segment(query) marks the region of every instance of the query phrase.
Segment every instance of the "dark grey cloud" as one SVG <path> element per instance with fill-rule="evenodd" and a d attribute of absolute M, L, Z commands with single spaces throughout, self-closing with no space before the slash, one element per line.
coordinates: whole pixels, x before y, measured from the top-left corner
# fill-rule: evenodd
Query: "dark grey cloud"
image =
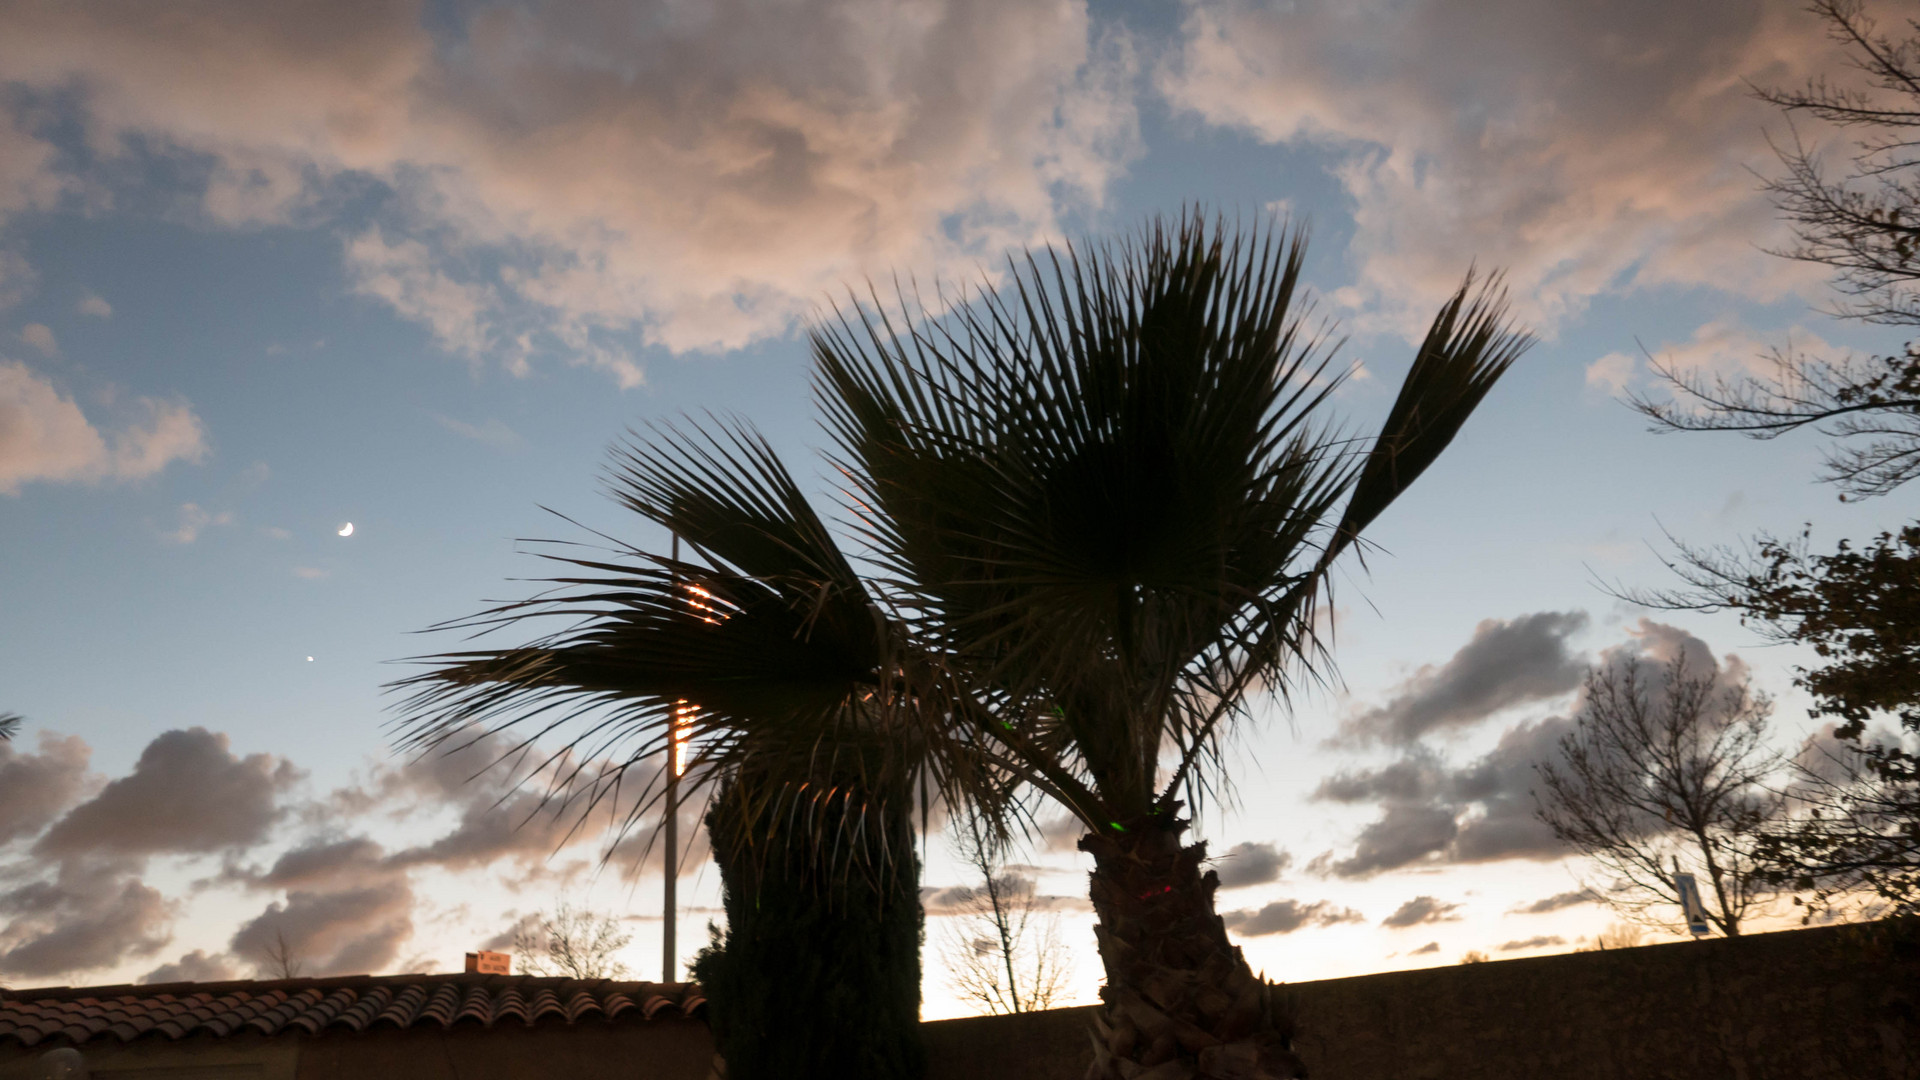
<path fill-rule="evenodd" d="M 1270 843 L 1256 842 L 1243 842 L 1233 846 L 1213 860 L 1212 866 L 1218 876 L 1222 888 L 1236 888 L 1268 883 L 1277 880 L 1292 863 L 1292 855 Z"/>
<path fill-rule="evenodd" d="M 376 885 L 335 891 L 289 891 L 285 902 L 274 901 L 261 914 L 243 925 L 232 937 L 228 950 L 235 956 L 253 964 L 260 976 L 275 974 L 270 956 L 283 940 L 289 954 L 307 975 L 373 973 L 393 963 L 413 930 L 414 895 L 403 877 Z"/>
<path fill-rule="evenodd" d="M 1443 902 L 1434 897 L 1422 895 L 1414 898 L 1401 905 L 1396 911 L 1381 921 L 1380 926 L 1391 928 L 1403 928 L 1432 922 L 1455 921 L 1460 917 L 1454 914 L 1462 905 L 1455 903 Z"/>
<path fill-rule="evenodd" d="M 1326 900 L 1308 903 L 1287 899 L 1270 903 L 1257 910 L 1244 910 L 1227 912 L 1221 916 L 1226 926 L 1244 937 L 1291 933 L 1306 926 L 1328 926 L 1351 922 L 1364 921 L 1364 916 L 1352 909 L 1339 907 Z"/>
<path fill-rule="evenodd" d="M 1597 902 L 1600 898 L 1589 889 L 1581 889 L 1555 895 L 1513 908 L 1509 913 L 1514 914 L 1538 914 L 1547 913 L 1582 904 Z"/>
<path fill-rule="evenodd" d="M 1508 730 L 1490 752 L 1462 767 L 1452 767 L 1428 748 L 1414 746 L 1399 760 L 1379 768 L 1341 771 L 1323 780 L 1314 793 L 1315 799 L 1353 804 L 1378 802 L 1382 815 L 1360 831 L 1351 856 L 1318 864 L 1343 877 L 1358 877 L 1412 865 L 1485 862 L 1516 858 L 1548 860 L 1568 853 L 1534 813 L 1535 764 L 1556 758 L 1559 738 L 1573 728 L 1570 718 L 1553 717 L 1542 720 L 1523 722 Z"/>
<path fill-rule="evenodd" d="M 138 981 L 147 984 L 159 984 L 179 982 L 217 982 L 241 978 L 241 973 L 224 954 L 209 955 L 203 950 L 196 949 L 173 962 L 159 966 L 141 977 Z"/>
<path fill-rule="evenodd" d="M 1576 612 L 1538 612 L 1507 621 L 1488 619 L 1478 625 L 1471 640 L 1440 667 L 1425 667 L 1401 685 L 1392 700 L 1344 722 L 1336 742 L 1361 745 L 1379 742 L 1403 746 L 1431 733 L 1467 729 L 1506 709 L 1556 697 L 1577 689 L 1587 668 L 1584 659 L 1569 648 L 1569 639 L 1588 624 L 1588 615 Z"/>
<path fill-rule="evenodd" d="M 112 967 L 128 959 L 152 955 L 168 944 L 173 912 L 163 895 L 138 879 L 138 863 L 122 859 L 69 858 L 60 862 L 54 878 L 30 881 L 0 895 L 0 976 L 38 979 L 63 973 Z"/>
<path fill-rule="evenodd" d="M 1445 852 L 1460 832 L 1453 807 L 1434 805 L 1389 805 L 1381 819 L 1365 827 L 1357 839 L 1353 856 L 1332 863 L 1332 871 L 1342 877 L 1359 877 L 1416 863 Z"/>
<path fill-rule="evenodd" d="M 1378 802 L 1382 816 L 1362 829 L 1350 858 L 1316 860 L 1315 866 L 1343 876 L 1362 876 L 1405 866 L 1438 863 L 1477 863 L 1509 859 L 1549 860 L 1569 854 L 1535 813 L 1536 765 L 1558 760 L 1560 740 L 1571 732 L 1585 698 L 1582 689 L 1569 714 L 1520 722 L 1504 732 L 1492 750 L 1464 766 L 1454 767 L 1430 747 L 1416 743 L 1404 748 L 1401 758 L 1378 768 L 1341 771 L 1324 779 L 1314 792 L 1315 799 L 1353 804 Z M 1684 657 L 1690 672 L 1731 686 L 1747 676 L 1746 666 L 1735 656 L 1716 659 L 1706 643 L 1678 628 L 1643 619 L 1631 631 L 1629 640 L 1602 652 L 1599 664 L 1613 669 L 1644 662 L 1641 676 L 1652 694 L 1662 691 L 1668 662 Z"/>
<path fill-rule="evenodd" d="M 1506 942 L 1498 947 L 1498 951 L 1507 952 L 1528 950 L 1566 945 L 1565 939 L 1559 936 L 1552 936 L 1542 935 L 1526 939 Z"/>
<path fill-rule="evenodd" d="M 1410 952 L 1409 955 L 1421 955 L 1437 953 L 1441 950 L 1438 941 L 1434 942 L 1430 942 L 1425 945 Z"/>
<path fill-rule="evenodd" d="M 234 757 L 226 736 L 195 728 L 165 732 L 147 745 L 130 775 L 109 782 L 98 795 L 69 811 L 34 845 L 37 853 L 55 856 L 92 852 L 136 855 L 209 852 L 260 843 L 281 815 L 276 798 L 301 777 L 289 762 L 264 754 Z"/>
<path fill-rule="evenodd" d="M 76 736 L 62 736 L 41 730 L 38 734 L 38 753 L 27 753 L 10 742 L 0 742 L 0 844 L 37 834 L 78 800 L 85 785 L 90 751 L 86 743 Z"/>

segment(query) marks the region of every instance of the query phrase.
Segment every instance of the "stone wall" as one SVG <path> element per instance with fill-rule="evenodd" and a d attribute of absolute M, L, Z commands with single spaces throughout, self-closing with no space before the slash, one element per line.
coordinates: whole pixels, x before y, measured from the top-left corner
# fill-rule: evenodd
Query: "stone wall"
<path fill-rule="evenodd" d="M 1880 927 L 1830 927 L 1725 939 L 1444 967 L 1290 985 L 1301 1032 L 1297 1048 L 1315 1080 L 1653 1080 L 1657 1078 L 1770 1080 L 1920 1080 L 1920 958 L 1910 935 L 1903 943 Z M 1080 1080 L 1091 1056 L 1087 1008 L 1020 1016 L 964 1019 L 926 1024 L 932 1080 Z"/>

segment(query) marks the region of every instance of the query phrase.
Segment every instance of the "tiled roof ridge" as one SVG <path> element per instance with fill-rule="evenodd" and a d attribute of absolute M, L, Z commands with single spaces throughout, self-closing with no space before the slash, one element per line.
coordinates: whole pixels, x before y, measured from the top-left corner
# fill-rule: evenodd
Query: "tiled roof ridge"
<path fill-rule="evenodd" d="M 42 1045 L 51 1042 L 78 1044 L 109 1037 L 124 1042 L 150 1035 L 174 1040 L 202 1033 L 218 1038 L 238 1034 L 278 1035 L 342 1030 L 359 1033 L 386 1028 L 532 1026 L 548 1022 L 570 1025 L 587 1019 L 620 1023 L 646 1022 L 660 1016 L 697 1016 L 706 1000 L 697 984 L 453 973 L 436 975 L 361 976 L 25 989 L 0 992 L 0 1044 Z"/>
<path fill-rule="evenodd" d="M 449 973 L 376 975 L 364 974 L 268 979 L 239 979 L 210 982 L 137 983 L 76 987 L 69 986 L 0 988 L 0 1002 L 15 1000 L 71 1000 L 106 997 L 209 994 L 216 995 L 239 991 L 262 994 L 280 989 L 292 995 L 308 989 L 328 990 L 340 988 L 367 989 L 380 986 L 399 987 L 408 985 L 449 983 L 487 988 L 511 988 L 526 993 L 523 987 L 579 991 L 605 990 L 631 995 L 633 989 L 642 989 L 672 999 L 675 994 L 699 987 L 693 982 L 665 983 L 644 980 L 576 979 L 568 976 L 502 975 L 455 972 Z"/>

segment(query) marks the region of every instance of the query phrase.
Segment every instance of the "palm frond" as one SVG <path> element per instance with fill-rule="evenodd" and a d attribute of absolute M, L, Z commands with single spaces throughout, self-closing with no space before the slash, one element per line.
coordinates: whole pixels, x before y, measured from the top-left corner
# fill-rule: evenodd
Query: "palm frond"
<path fill-rule="evenodd" d="M 1437 317 L 1378 440 L 1352 441 L 1323 419 L 1324 407 L 1344 376 L 1330 365 L 1337 346 L 1298 297 L 1305 236 L 1277 223 L 1242 232 L 1192 212 L 1121 244 L 1050 249 L 1010 263 L 1005 285 L 962 298 L 938 318 L 901 290 L 895 308 L 855 303 L 814 334 L 817 389 L 860 533 L 911 613 L 916 637 L 937 647 L 990 694 L 1008 756 L 1048 755 L 1087 789 L 1098 815 L 1143 813 L 1156 803 L 1161 754 L 1174 748 L 1179 782 L 1201 795 L 1225 780 L 1219 762 L 1221 723 L 1243 712 L 1246 695 L 1261 685 L 1284 696 L 1295 676 L 1316 676 L 1330 664 L 1312 630 L 1314 605 L 1330 561 L 1429 465 L 1527 342 L 1507 329 L 1497 294 L 1465 285 Z"/>
<path fill-rule="evenodd" d="M 758 774 L 780 780 L 735 788 L 769 804 L 806 792 L 847 809 L 852 788 L 866 793 L 858 807 L 864 815 L 882 795 L 904 800 L 917 782 L 940 797 L 997 801 L 1007 782 L 988 760 L 969 751 L 967 733 L 949 722 L 939 665 L 915 649 L 864 586 L 768 444 L 742 423 L 712 422 L 708 427 L 662 427 L 615 447 L 607 478 L 621 504 L 686 538 L 697 556 L 679 561 L 628 548 L 599 558 L 552 552 L 542 556 L 561 569 L 542 594 L 441 626 L 480 634 L 556 626 L 522 646 L 452 652 L 417 658 L 428 670 L 396 682 L 402 746 L 429 753 L 473 731 L 513 732 L 512 753 L 562 739 L 562 749 L 547 751 L 556 811 L 591 812 L 624 800 L 625 823 L 631 826 L 663 796 L 669 747 L 685 739 L 683 784 L 694 790 L 721 778 Z"/>

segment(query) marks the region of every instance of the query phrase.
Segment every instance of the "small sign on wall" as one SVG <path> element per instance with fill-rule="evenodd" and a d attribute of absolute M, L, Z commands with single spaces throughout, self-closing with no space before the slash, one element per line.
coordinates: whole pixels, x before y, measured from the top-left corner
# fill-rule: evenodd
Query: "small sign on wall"
<path fill-rule="evenodd" d="M 472 973 L 506 975 L 511 975 L 511 954 L 482 950 L 477 952 L 469 952 L 465 954 L 465 972 Z"/>
<path fill-rule="evenodd" d="M 1705 935 L 1711 932 L 1707 914 L 1694 875 L 1676 872 L 1674 881 L 1686 919 L 1689 932 L 1697 936 Z"/>

